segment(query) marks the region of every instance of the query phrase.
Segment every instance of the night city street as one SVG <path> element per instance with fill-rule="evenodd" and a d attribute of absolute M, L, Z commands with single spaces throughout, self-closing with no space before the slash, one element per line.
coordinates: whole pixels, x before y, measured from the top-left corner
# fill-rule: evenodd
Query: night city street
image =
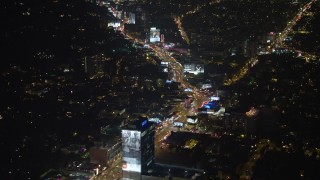
<path fill-rule="evenodd" d="M 0 2 L 2 59 L 0 69 L 0 144 L 2 148 L 0 166 L 1 179 L 8 180 L 30 179 L 53 180 L 184 180 L 188 179 L 205 180 L 221 180 L 318 179 L 320 175 L 320 106 L 317 101 L 320 97 L 320 1 L 314 0 L 153 0 L 4 0 Z"/>

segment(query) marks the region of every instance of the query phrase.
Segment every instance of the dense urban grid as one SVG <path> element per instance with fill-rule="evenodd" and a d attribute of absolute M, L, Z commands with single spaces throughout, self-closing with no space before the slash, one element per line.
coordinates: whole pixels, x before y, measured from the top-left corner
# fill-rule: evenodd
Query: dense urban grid
<path fill-rule="evenodd" d="M 315 0 L 150 0 L 5 0 L 0 2 L 2 59 L 0 69 L 0 144 L 2 148 L 0 165 L 1 179 L 105 179 L 109 180 L 150 179 L 204 179 L 317 179 L 320 175 L 320 106 L 317 101 L 320 95 L 320 2 Z"/>

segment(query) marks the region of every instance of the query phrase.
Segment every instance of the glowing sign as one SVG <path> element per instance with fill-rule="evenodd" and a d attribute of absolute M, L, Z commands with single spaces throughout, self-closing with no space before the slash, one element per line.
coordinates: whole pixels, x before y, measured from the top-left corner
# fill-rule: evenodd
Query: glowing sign
<path fill-rule="evenodd" d="M 141 138 L 141 134 L 139 131 L 129 130 L 122 130 L 122 170 L 124 171 L 137 172 L 141 172 Z"/>
<path fill-rule="evenodd" d="M 145 126 L 147 124 L 148 120 L 144 120 L 141 124 L 141 126 Z"/>
<path fill-rule="evenodd" d="M 162 41 L 160 42 L 164 42 L 164 34 L 161 34 L 160 40 Z"/>
<path fill-rule="evenodd" d="M 182 127 L 184 125 L 182 124 L 184 123 L 175 121 L 174 124 L 175 127 Z"/>
<path fill-rule="evenodd" d="M 168 67 L 169 66 L 169 62 L 162 61 L 161 64 L 161 66 L 166 67 Z"/>
<path fill-rule="evenodd" d="M 184 72 L 192 73 L 195 74 L 204 73 L 204 65 L 202 64 L 198 64 L 192 63 L 190 64 L 184 64 Z"/>
<path fill-rule="evenodd" d="M 211 96 L 210 99 L 212 101 L 219 101 L 220 99 L 220 97 L 215 96 Z"/>
<path fill-rule="evenodd" d="M 130 12 L 129 15 L 129 20 L 128 24 L 135 24 L 135 14 Z"/>
<path fill-rule="evenodd" d="M 203 84 L 201 88 L 202 89 L 207 89 L 212 88 L 212 85 L 210 84 Z"/>
<path fill-rule="evenodd" d="M 114 27 L 115 28 L 120 27 L 120 21 L 111 21 L 113 22 L 108 22 L 108 27 Z"/>
<path fill-rule="evenodd" d="M 210 102 L 204 101 L 201 106 L 202 108 L 211 109 L 215 109 L 220 108 L 219 105 L 212 101 Z"/>
<path fill-rule="evenodd" d="M 154 43 L 155 42 L 160 42 L 160 29 L 156 29 L 155 27 L 151 27 L 150 30 L 150 42 Z"/>
<path fill-rule="evenodd" d="M 149 118 L 148 121 L 157 123 L 161 123 L 161 120 L 158 118 Z"/>
<path fill-rule="evenodd" d="M 187 120 L 188 123 L 192 124 L 196 124 L 198 121 L 198 119 L 194 117 L 188 117 Z"/>

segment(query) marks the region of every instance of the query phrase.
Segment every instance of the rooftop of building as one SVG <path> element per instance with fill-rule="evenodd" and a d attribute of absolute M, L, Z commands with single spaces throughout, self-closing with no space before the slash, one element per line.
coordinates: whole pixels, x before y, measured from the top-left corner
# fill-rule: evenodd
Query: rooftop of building
<path fill-rule="evenodd" d="M 155 123 L 153 122 L 148 121 L 148 118 L 145 116 L 140 116 L 138 119 L 132 122 L 123 128 L 123 129 L 130 130 L 144 131 L 153 125 L 155 125 Z"/>
<path fill-rule="evenodd" d="M 178 166 L 163 164 L 156 163 L 155 165 L 148 170 L 147 174 L 143 174 L 142 177 L 143 180 L 153 179 L 151 180 L 158 179 L 174 179 L 178 180 L 193 179 L 203 179 L 205 175 L 205 171 L 201 169 L 197 169 L 184 167 L 182 166 Z"/>

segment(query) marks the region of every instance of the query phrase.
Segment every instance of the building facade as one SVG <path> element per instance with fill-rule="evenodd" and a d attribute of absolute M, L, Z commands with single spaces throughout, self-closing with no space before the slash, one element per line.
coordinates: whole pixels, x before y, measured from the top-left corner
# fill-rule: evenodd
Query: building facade
<path fill-rule="evenodd" d="M 150 167 L 154 164 L 154 141 L 155 127 L 155 123 L 149 122 L 147 118 L 140 118 L 136 121 L 122 129 L 122 160 L 123 180 L 129 180 L 133 179 L 136 180 L 141 179 L 142 175 L 146 173 Z"/>

